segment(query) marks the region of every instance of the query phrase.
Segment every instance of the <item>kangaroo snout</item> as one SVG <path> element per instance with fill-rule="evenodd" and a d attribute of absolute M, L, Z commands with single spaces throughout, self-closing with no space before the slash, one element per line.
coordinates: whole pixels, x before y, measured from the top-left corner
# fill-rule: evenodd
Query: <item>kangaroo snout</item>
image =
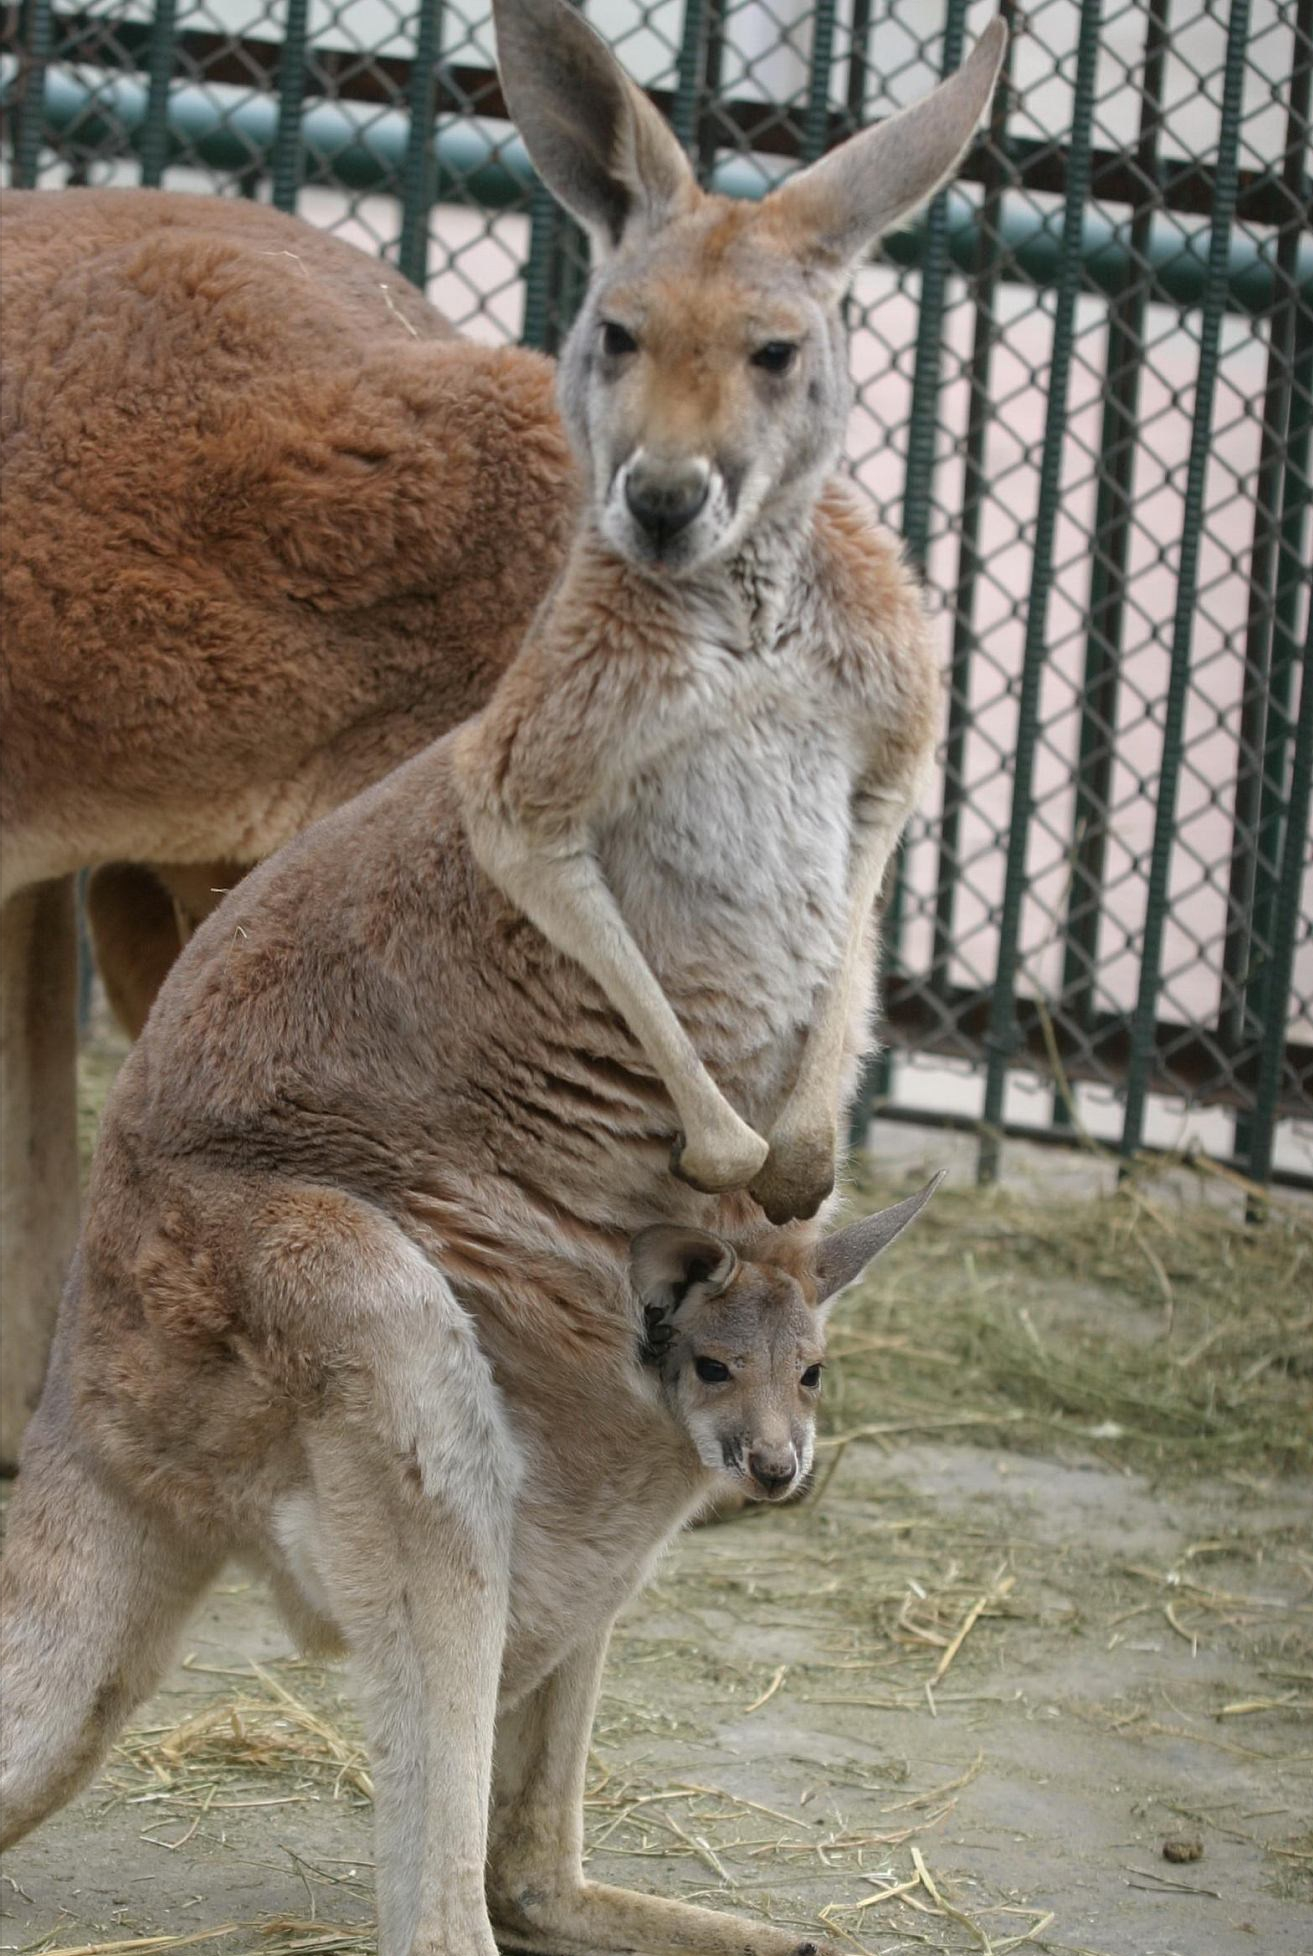
<path fill-rule="evenodd" d="M 780 1499 L 791 1490 L 797 1478 L 798 1460 L 796 1449 L 790 1444 L 785 1446 L 762 1446 L 751 1449 L 748 1456 L 748 1469 L 752 1479 L 763 1496 L 768 1499 Z"/>
<path fill-rule="evenodd" d="M 711 466 L 701 457 L 671 463 L 639 453 L 626 471 L 624 486 L 625 505 L 649 544 L 659 551 L 687 528 L 707 504 L 711 481 Z"/>

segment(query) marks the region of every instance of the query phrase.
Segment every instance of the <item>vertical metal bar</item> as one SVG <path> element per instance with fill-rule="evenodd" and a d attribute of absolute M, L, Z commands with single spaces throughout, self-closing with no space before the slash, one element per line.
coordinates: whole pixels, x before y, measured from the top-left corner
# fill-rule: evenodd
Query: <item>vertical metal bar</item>
<path fill-rule="evenodd" d="M 1272 656 L 1276 631 L 1276 573 L 1294 440 L 1298 446 L 1300 414 L 1292 415 L 1296 358 L 1296 329 L 1300 314 L 1296 276 L 1299 246 L 1307 217 L 1306 158 L 1313 73 L 1313 0 L 1300 0 L 1296 10 L 1283 180 L 1290 199 L 1290 217 L 1278 230 L 1275 300 L 1271 318 L 1250 570 L 1250 595 L 1236 785 L 1233 809 L 1233 838 L 1219 1023 L 1224 1050 L 1240 1061 L 1255 1031 L 1247 1012 L 1250 976 L 1261 963 L 1270 940 L 1255 932 L 1258 908 L 1269 911 L 1273 875 L 1260 860 L 1260 831 L 1267 769 L 1269 702 L 1273 696 Z M 1242 1115 L 1237 1123 L 1236 1152 L 1248 1154 L 1247 1123 Z"/>
<path fill-rule="evenodd" d="M 148 82 L 147 99 L 140 146 L 142 185 L 148 187 L 160 187 L 168 155 L 168 128 L 167 124 L 169 89 L 174 74 L 177 0 L 156 0 L 149 38 L 147 62 Z"/>
<path fill-rule="evenodd" d="M 1105 377 L 1106 389 L 1099 444 L 1100 466 L 1094 526 L 1088 629 L 1085 648 L 1072 827 L 1072 872 L 1064 925 L 1065 944 L 1059 1008 L 1063 1020 L 1087 1035 L 1092 1024 L 1117 712 L 1127 566 L 1132 525 L 1139 391 L 1144 358 L 1143 341 L 1150 275 L 1147 259 L 1153 215 L 1161 200 L 1156 184 L 1170 0 L 1151 0 L 1146 35 L 1136 165 L 1141 185 L 1134 208 L 1124 286 L 1109 306 Z M 1050 1115 L 1056 1127 L 1068 1126 L 1071 1116 L 1067 1097 L 1054 1091 Z"/>
<path fill-rule="evenodd" d="M 867 98 L 869 74 L 869 41 L 871 25 L 871 0 L 853 0 L 851 35 L 846 102 L 849 127 L 854 130 L 862 126 Z"/>
<path fill-rule="evenodd" d="M 45 79 L 52 49 L 52 0 L 26 0 L 22 57 L 22 78 L 17 119 L 13 173 L 15 187 L 29 189 L 36 187 L 44 128 Z"/>
<path fill-rule="evenodd" d="M 706 0 L 686 0 L 683 25 L 676 67 L 676 83 L 670 124 L 683 148 L 691 150 L 697 128 L 707 24 Z"/>
<path fill-rule="evenodd" d="M 271 163 L 271 198 L 275 207 L 286 212 L 294 212 L 302 177 L 302 150 L 301 131 L 304 106 L 307 54 L 308 0 L 289 0 L 278 71 L 278 111 Z"/>
<path fill-rule="evenodd" d="M 430 217 L 437 190 L 435 135 L 436 78 L 443 29 L 443 0 L 420 0 L 416 21 L 415 44 L 407 91 L 409 123 L 402 173 L 402 221 L 397 264 L 403 276 L 422 292 L 427 284 Z"/>
<path fill-rule="evenodd" d="M 907 455 L 902 506 L 902 532 L 913 565 L 924 576 L 928 555 L 931 492 L 934 474 L 948 259 L 947 195 L 941 191 L 933 200 L 928 214 L 921 280 Z M 964 48 L 966 0 L 949 0 L 945 25 L 941 75 L 946 77 L 960 66 Z"/>
<path fill-rule="evenodd" d="M 1120 1152 L 1128 1160 L 1140 1146 L 1156 1042 L 1156 1019 L 1171 856 L 1175 835 L 1177 798 L 1196 599 L 1198 563 L 1219 354 L 1221 323 L 1226 300 L 1229 246 L 1238 186 L 1238 145 L 1250 0 L 1232 0 L 1228 29 L 1214 196 L 1183 518 L 1183 528 L 1162 746 L 1161 768 L 1150 863 L 1137 998 L 1133 1017 Z"/>
<path fill-rule="evenodd" d="M 1004 189 L 1009 173 L 1004 159 L 1015 34 L 1016 0 L 1005 0 L 1001 10 L 1009 31 L 1005 63 L 994 99 L 988 148 L 984 155 L 984 194 L 980 216 L 977 264 L 974 277 L 975 317 L 968 375 L 969 399 L 964 459 L 963 501 L 958 524 L 958 543 L 946 742 L 939 832 L 934 935 L 929 978 L 931 989 L 945 989 L 951 972 L 959 867 L 961 814 L 966 800 L 966 743 L 971 724 L 970 669 L 977 642 L 974 624 L 975 589 L 980 569 L 979 531 L 988 489 L 984 463 L 987 433 L 992 414 L 990 381 L 995 329 L 995 300 L 1003 253 L 1001 234 Z"/>
<path fill-rule="evenodd" d="M 817 160 L 826 151 L 829 123 L 829 92 L 833 61 L 837 0 L 815 0 L 812 15 L 812 42 L 809 69 L 808 95 L 800 141 L 800 161 L 804 166 Z"/>
<path fill-rule="evenodd" d="M 1303 534 L 1313 500 L 1310 464 L 1313 441 L 1313 314 L 1306 309 L 1298 315 L 1292 369 L 1292 388 L 1273 605 L 1273 625 L 1267 709 L 1261 760 L 1262 779 L 1256 838 L 1256 866 L 1249 963 L 1245 976 L 1244 1025 L 1248 1037 L 1260 1030 L 1266 1018 L 1270 956 L 1276 933 L 1278 902 L 1278 863 L 1281 851 L 1288 753 L 1294 734 L 1293 702 L 1299 603 L 1309 589 L 1309 556 Z M 1249 1120 L 1243 1114 L 1236 1122 L 1235 1153 L 1242 1165 L 1249 1159 L 1253 1137 Z"/>
<path fill-rule="evenodd" d="M 1259 1074 L 1249 1150 L 1249 1175 L 1254 1182 L 1266 1185 L 1271 1175 L 1275 1125 L 1280 1089 L 1293 974 L 1295 940 L 1300 918 L 1300 895 L 1308 857 L 1310 796 L 1313 785 L 1313 605 L 1310 601 L 1307 616 L 1300 704 L 1281 864 L 1271 962 L 1266 985 Z"/>
<path fill-rule="evenodd" d="M 948 261 L 947 196 L 941 192 L 931 203 L 923 261 L 902 510 L 902 530 L 911 560 L 922 577 L 926 571 L 942 359 L 942 343 Z M 883 968 L 887 974 L 898 961 L 906 904 L 905 858 L 901 846 L 894 863 L 892 889 L 881 927 Z M 940 75 L 946 76 L 960 66 L 964 49 L 966 0 L 948 0 Z M 886 1045 L 874 1061 L 874 1076 L 862 1098 L 862 1110 L 867 1119 L 872 1105 L 888 1096 L 892 1086 L 892 1053 Z"/>
<path fill-rule="evenodd" d="M 983 1182 L 995 1179 L 998 1170 L 1000 1129 L 1008 1065 L 1018 1039 L 1015 1000 L 1027 850 L 1033 806 L 1033 769 L 1037 742 L 1040 683 L 1046 648 L 1046 632 L 1080 270 L 1083 214 L 1090 183 L 1092 127 L 1102 0 L 1082 0 L 1062 237 L 1056 281 L 1056 304 L 1030 588 L 1018 706 L 1017 738 L 1004 889 L 986 1043 L 987 1062 L 977 1177 Z"/>
<path fill-rule="evenodd" d="M 713 171 L 720 143 L 716 110 L 720 93 L 726 32 L 726 7 L 729 0 L 706 0 L 707 17 L 703 46 L 703 84 L 696 124 L 696 172 L 700 183 L 707 184 Z"/>
<path fill-rule="evenodd" d="M 551 269 L 559 238 L 559 212 L 554 200 L 541 181 L 537 181 L 530 199 L 530 238 L 524 273 L 525 301 L 522 341 L 525 346 L 545 351 L 548 343 L 550 285 Z"/>
<path fill-rule="evenodd" d="M 1291 215 L 1278 232 L 1276 296 L 1271 318 L 1249 579 L 1250 589 L 1245 658 L 1246 666 L 1233 819 L 1233 842 L 1220 1024 L 1224 1041 L 1233 1052 L 1244 1041 L 1243 982 L 1251 961 L 1250 931 L 1257 869 L 1257 828 L 1261 796 L 1273 618 L 1275 565 L 1281 525 L 1282 489 L 1291 400 L 1298 293 L 1295 280 L 1299 244 L 1306 220 L 1302 158 L 1308 135 L 1310 80 L 1313 69 L 1313 0 L 1300 0 L 1296 38 L 1303 37 L 1305 52 L 1293 71 L 1287 124 L 1285 181 L 1291 194 Z"/>

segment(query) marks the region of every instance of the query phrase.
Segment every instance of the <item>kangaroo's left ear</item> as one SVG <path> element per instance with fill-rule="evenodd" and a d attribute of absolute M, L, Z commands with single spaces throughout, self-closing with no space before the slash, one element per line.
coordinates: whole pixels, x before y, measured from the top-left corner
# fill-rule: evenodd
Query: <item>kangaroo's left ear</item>
<path fill-rule="evenodd" d="M 860 1219 L 822 1239 L 816 1250 L 816 1275 L 818 1287 L 818 1306 L 825 1307 L 841 1292 L 860 1278 L 871 1261 L 892 1243 L 925 1207 L 945 1178 L 942 1170 L 919 1192 L 890 1207 Z"/>
<path fill-rule="evenodd" d="M 766 198 L 761 220 L 786 241 L 798 257 L 845 284 L 855 270 L 858 259 L 883 233 L 907 221 L 954 173 L 990 103 L 1006 47 L 1007 31 L 1001 18 L 993 20 L 962 66 L 920 101 L 852 137 Z"/>

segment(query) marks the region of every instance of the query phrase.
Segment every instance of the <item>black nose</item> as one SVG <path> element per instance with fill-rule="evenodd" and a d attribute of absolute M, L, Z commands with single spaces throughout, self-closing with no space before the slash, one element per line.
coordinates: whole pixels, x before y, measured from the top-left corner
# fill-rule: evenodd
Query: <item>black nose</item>
<path fill-rule="evenodd" d="M 703 468 L 691 466 L 674 471 L 631 468 L 625 483 L 625 497 L 630 513 L 652 543 L 659 546 L 669 542 L 689 525 L 705 505 L 709 491 L 709 476 Z"/>
<path fill-rule="evenodd" d="M 748 1464 L 749 1470 L 756 1483 L 767 1496 L 774 1496 L 788 1489 L 794 1482 L 796 1469 L 792 1458 L 775 1454 L 753 1452 L 749 1454 Z"/>

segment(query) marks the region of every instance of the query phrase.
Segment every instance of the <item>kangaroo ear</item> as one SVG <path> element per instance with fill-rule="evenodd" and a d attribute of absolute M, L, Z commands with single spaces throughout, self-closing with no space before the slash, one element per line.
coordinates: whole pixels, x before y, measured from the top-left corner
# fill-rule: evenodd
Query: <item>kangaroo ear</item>
<path fill-rule="evenodd" d="M 699 196 L 691 167 L 672 132 L 569 0 L 493 0 L 498 60 L 506 102 L 544 183 L 586 228 L 599 257 L 615 251 L 632 224 L 656 228 Z"/>
<path fill-rule="evenodd" d="M 1007 31 L 1001 18 L 994 19 L 963 65 L 921 101 L 853 137 L 769 196 L 764 212 L 773 229 L 782 230 L 795 251 L 847 280 L 861 254 L 886 231 L 906 221 L 954 173 L 990 103 L 1006 45 Z"/>
<path fill-rule="evenodd" d="M 863 1218 L 825 1237 L 818 1246 L 816 1254 L 816 1275 L 818 1287 L 818 1305 L 824 1305 L 861 1276 L 872 1260 L 891 1244 L 925 1207 L 945 1178 L 942 1170 L 919 1192 L 888 1208 Z"/>
<path fill-rule="evenodd" d="M 630 1279 L 645 1311 L 644 1360 L 658 1361 L 673 1337 L 673 1319 L 692 1291 L 697 1290 L 700 1296 L 712 1297 L 726 1290 L 738 1267 L 738 1257 L 731 1246 L 715 1235 L 694 1229 L 660 1225 L 642 1230 L 632 1239 L 630 1253 Z"/>

